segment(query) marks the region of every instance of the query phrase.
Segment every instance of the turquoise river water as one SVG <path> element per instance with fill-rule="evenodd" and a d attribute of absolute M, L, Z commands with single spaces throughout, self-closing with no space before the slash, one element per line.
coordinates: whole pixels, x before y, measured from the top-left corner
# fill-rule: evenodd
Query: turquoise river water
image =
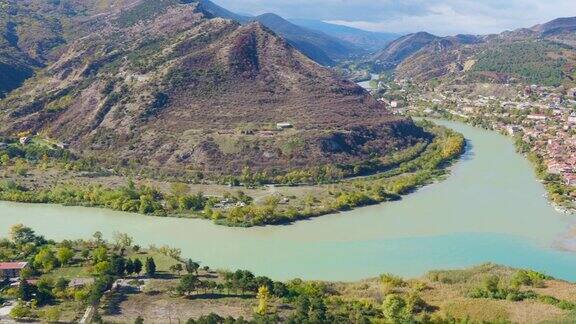
<path fill-rule="evenodd" d="M 363 208 L 348 212 L 326 216 L 286 226 L 272 226 L 246 229 L 221 227 L 204 220 L 148 217 L 99 209 L 0 202 L 0 235 L 5 236 L 10 226 L 17 223 L 24 223 L 47 237 L 57 239 L 89 238 L 95 231 L 101 231 L 109 238 L 114 231 L 130 233 L 141 246 L 165 244 L 183 249 L 183 256 L 190 257 L 214 268 L 245 269 L 277 279 L 294 278 L 336 280 L 355 280 L 389 272 L 409 277 L 418 276 L 432 269 L 460 268 L 487 262 L 535 269 L 563 279 L 576 280 L 576 253 L 560 249 L 571 244 L 567 234 L 572 226 L 573 217 L 559 213 L 547 203 L 542 185 L 536 180 L 529 162 L 516 152 L 509 138 L 459 123 L 441 121 L 441 123 L 464 134 L 469 142 L 468 150 L 459 162 L 454 165 L 451 175 L 446 180 L 426 187 L 406 197 L 402 201 Z"/>

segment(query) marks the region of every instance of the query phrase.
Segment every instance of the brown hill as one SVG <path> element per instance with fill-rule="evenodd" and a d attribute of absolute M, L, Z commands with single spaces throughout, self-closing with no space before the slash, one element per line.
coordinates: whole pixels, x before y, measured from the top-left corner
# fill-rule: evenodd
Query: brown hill
<path fill-rule="evenodd" d="M 71 144 L 72 149 L 79 154 L 124 164 L 133 163 L 175 169 L 189 169 L 219 173 L 237 173 L 245 167 L 273 172 L 322 164 L 344 164 L 355 163 L 427 140 L 429 136 L 410 121 L 391 116 L 383 107 L 357 85 L 340 79 L 332 72 L 316 64 L 257 22 L 244 26 L 229 20 L 206 17 L 193 1 L 160 0 L 118 2 L 120 6 L 82 19 L 83 35 L 62 48 L 56 58 L 34 78 L 0 102 L 0 133 L 11 134 L 20 131 L 32 131 Z M 291 123 L 295 128 L 276 132 L 276 123 Z"/>

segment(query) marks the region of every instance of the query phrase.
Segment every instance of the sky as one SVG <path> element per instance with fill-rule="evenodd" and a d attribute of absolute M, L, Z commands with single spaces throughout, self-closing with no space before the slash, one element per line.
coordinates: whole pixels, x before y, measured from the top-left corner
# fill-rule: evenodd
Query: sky
<path fill-rule="evenodd" d="M 480 34 L 499 33 L 506 30 L 528 27 L 560 17 L 576 16 L 576 0 L 212 0 L 216 3 L 234 12 L 255 15 L 272 12 L 288 18 L 316 19 L 373 31 L 404 33 L 427 31 L 442 36 L 464 33 L 471 34 Z"/>

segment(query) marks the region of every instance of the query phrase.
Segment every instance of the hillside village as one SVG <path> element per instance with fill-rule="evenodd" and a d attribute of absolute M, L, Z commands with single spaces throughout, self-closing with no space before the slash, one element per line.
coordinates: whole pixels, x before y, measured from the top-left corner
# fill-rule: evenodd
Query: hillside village
<path fill-rule="evenodd" d="M 567 202 L 563 207 L 572 209 L 576 201 L 576 132 L 576 88 L 556 87 L 536 85 L 527 86 L 508 84 L 501 85 L 491 84 L 481 84 L 440 86 L 422 91 L 408 80 L 391 81 L 384 78 L 374 83 L 373 93 L 397 114 L 424 117 L 439 117 L 463 121 L 502 133 L 515 138 L 522 153 L 534 153 L 542 162 L 548 177 L 559 177 L 565 189 L 562 194 Z"/>

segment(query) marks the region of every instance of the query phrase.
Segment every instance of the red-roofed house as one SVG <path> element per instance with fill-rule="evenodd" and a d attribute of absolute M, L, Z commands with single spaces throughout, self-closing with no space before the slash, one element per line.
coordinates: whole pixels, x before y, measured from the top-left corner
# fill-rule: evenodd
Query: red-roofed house
<path fill-rule="evenodd" d="M 28 262 L 0 262 L 0 277 L 7 278 L 16 278 L 20 276 L 20 272 L 28 266 Z"/>

